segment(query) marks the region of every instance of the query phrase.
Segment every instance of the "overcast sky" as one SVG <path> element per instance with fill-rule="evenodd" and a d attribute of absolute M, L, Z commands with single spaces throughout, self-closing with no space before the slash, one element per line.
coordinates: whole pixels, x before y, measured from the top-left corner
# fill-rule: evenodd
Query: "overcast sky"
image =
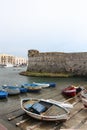
<path fill-rule="evenodd" d="M 28 50 L 31 49 L 36 49 L 42 52 L 87 52 L 87 0 L 0 0 L 0 53 L 6 53 L 18 56 L 27 57 Z"/>

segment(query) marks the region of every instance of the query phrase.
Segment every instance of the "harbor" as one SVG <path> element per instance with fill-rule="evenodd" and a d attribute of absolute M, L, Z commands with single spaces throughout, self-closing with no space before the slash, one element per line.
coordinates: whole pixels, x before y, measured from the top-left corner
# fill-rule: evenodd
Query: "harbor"
<path fill-rule="evenodd" d="M 20 107 L 20 99 L 17 105 L 14 104 L 14 106 L 10 106 L 10 109 L 5 111 L 5 113 L 1 114 L 0 117 L 1 117 L 0 122 L 3 123 L 4 126 L 9 130 L 12 128 L 14 130 L 44 130 L 48 129 L 51 130 L 68 129 L 81 129 L 86 130 L 87 120 L 87 111 L 84 107 L 81 101 L 77 96 L 73 98 L 67 99 L 65 99 L 62 94 L 55 89 L 57 88 L 47 88 L 49 89 L 44 89 L 43 92 L 42 92 L 38 94 L 37 93 L 35 94 L 27 93 L 27 97 L 34 97 L 38 98 L 53 99 L 58 101 L 67 102 L 72 104 L 75 106 L 70 110 L 70 114 L 68 120 L 64 122 L 56 122 L 58 121 L 52 122 L 40 121 L 32 118 L 30 117 L 26 114 L 25 113 Z M 22 95 L 22 96 L 19 97 L 21 98 L 26 97 L 24 96 L 26 95 Z M 10 96 L 9 98 L 11 98 Z"/>
<path fill-rule="evenodd" d="M 70 0 L 34 0 L 13 0 L 1 0 L 0 3 L 1 7 L 0 8 L 1 12 L 0 29 L 0 130 L 87 130 L 87 34 L 87 12 L 87 1 L 77 0 L 70 1 Z"/>
<path fill-rule="evenodd" d="M 70 84 L 79 85 L 79 84 L 85 87 L 87 82 L 86 79 L 72 78 L 73 79 L 62 78 L 64 79 L 58 78 L 40 78 L 20 76 L 18 73 L 22 70 L 19 70 L 19 69 L 15 71 L 11 68 L 11 70 L 10 71 L 6 69 L 6 70 L 4 69 L 2 74 L 2 70 L 1 69 L 1 73 L 5 78 L 3 81 L 1 77 L 1 82 L 0 84 L 19 84 L 36 81 L 51 81 L 56 83 L 56 87 L 46 88 L 42 89 L 41 91 L 37 93 L 33 93 L 27 92 L 28 93 L 19 94 L 14 96 L 10 96 L 6 99 L 0 100 L 0 124 L 4 126 L 8 130 L 47 130 L 57 130 L 72 129 L 86 130 L 87 122 L 87 111 L 84 107 L 79 97 L 77 96 L 70 98 L 66 98 L 63 94 L 62 96 L 61 91 L 64 87 L 69 85 Z M 52 99 L 57 101 L 61 101 L 61 102 L 73 104 L 73 108 L 69 109 L 71 111 L 67 120 L 62 122 L 58 121 L 43 121 L 37 120 L 27 115 L 21 108 L 20 101 L 24 98 L 29 98 L 29 97 L 33 98 L 44 99 Z M 15 75 L 17 77 L 14 79 Z M 8 74 L 8 77 L 5 76 Z M 10 78 L 10 82 L 9 80 Z"/>

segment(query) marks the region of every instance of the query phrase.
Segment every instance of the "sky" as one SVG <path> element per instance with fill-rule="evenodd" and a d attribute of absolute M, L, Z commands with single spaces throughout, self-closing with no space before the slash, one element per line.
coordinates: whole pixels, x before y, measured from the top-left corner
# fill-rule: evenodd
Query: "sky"
<path fill-rule="evenodd" d="M 28 53 L 28 50 L 33 49 L 39 50 L 41 52 L 87 52 L 87 0 L 0 0 L 0 53 L 2 53 L 11 54 L 16 56 L 27 57 Z"/>

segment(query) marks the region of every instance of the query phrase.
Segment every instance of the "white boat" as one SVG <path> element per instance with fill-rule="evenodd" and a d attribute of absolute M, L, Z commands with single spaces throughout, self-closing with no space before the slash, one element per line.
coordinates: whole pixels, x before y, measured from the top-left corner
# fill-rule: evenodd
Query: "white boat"
<path fill-rule="evenodd" d="M 46 83 L 40 83 L 34 82 L 32 83 L 40 86 L 43 88 L 46 88 L 50 86 L 50 84 Z"/>
<path fill-rule="evenodd" d="M 34 84 L 41 85 L 43 88 L 48 87 L 56 87 L 56 83 L 52 82 L 43 82 L 41 83 L 33 82 Z"/>
<path fill-rule="evenodd" d="M 49 100 L 42 99 L 30 98 L 25 98 L 21 100 L 21 108 L 30 116 L 34 118 L 39 120 L 50 121 L 64 121 L 68 119 L 68 117 L 69 113 L 70 113 L 68 109 L 67 109 L 61 104 L 60 103 Z"/>
<path fill-rule="evenodd" d="M 5 64 L 4 67 L 13 67 L 13 64 L 7 63 L 9 64 Z"/>
<path fill-rule="evenodd" d="M 86 109 L 87 107 L 87 90 L 86 89 L 82 91 L 81 92 L 81 99 L 83 104 Z"/>
<path fill-rule="evenodd" d="M 4 90 L 8 92 L 9 95 L 15 95 L 20 93 L 20 89 L 18 87 L 5 85 L 3 86 L 2 86 Z"/>

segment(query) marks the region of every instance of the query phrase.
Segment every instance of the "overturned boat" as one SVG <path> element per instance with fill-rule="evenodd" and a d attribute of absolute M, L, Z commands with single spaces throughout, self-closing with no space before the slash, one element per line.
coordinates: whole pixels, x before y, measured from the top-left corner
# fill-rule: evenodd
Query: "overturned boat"
<path fill-rule="evenodd" d="M 62 90 L 62 94 L 68 97 L 73 97 L 80 93 L 84 88 L 79 86 L 77 87 L 73 85 L 71 85 L 67 87 Z"/>

